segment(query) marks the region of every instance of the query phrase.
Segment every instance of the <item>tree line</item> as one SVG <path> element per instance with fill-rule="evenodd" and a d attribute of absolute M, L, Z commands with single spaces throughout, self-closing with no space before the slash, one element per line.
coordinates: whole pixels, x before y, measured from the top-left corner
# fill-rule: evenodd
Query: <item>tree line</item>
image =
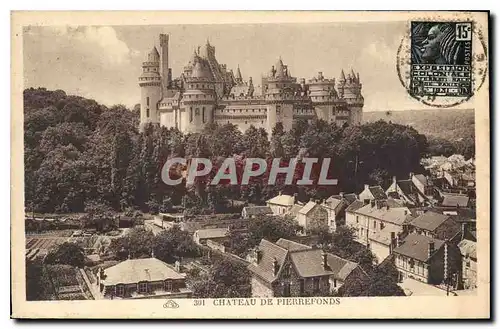
<path fill-rule="evenodd" d="M 31 89 L 24 90 L 25 192 L 26 210 L 44 213 L 84 212 L 100 206 L 117 211 L 138 210 L 148 212 L 168 211 L 177 205 L 183 205 L 194 213 L 205 212 L 209 213 L 231 211 L 231 200 L 237 200 L 260 205 L 280 191 L 297 195 L 299 200 L 320 199 L 339 192 L 359 192 L 365 183 L 387 185 L 393 176 L 407 177 L 408 173 L 420 171 L 420 158 L 427 153 L 428 145 L 427 138 L 408 126 L 379 121 L 358 126 L 338 126 L 321 120 L 297 121 L 289 132 L 278 123 L 269 137 L 265 129 L 251 127 L 242 134 L 234 124 L 208 125 L 202 133 L 183 134 L 179 130 L 149 125 L 142 133 L 138 131 L 139 117 L 138 109 L 130 110 L 120 105 L 108 108 L 92 100 L 68 95 L 62 90 Z M 299 156 L 332 159 L 329 174 L 339 180 L 336 186 L 304 186 L 284 185 L 279 179 L 277 185 L 261 185 L 258 180 L 247 186 L 208 186 L 199 182 L 188 189 L 185 184 L 167 186 L 161 179 L 161 169 L 167 158 L 174 157 L 209 157 L 215 162 L 225 157 L 235 157 L 240 160 L 249 157 L 290 159 Z"/>

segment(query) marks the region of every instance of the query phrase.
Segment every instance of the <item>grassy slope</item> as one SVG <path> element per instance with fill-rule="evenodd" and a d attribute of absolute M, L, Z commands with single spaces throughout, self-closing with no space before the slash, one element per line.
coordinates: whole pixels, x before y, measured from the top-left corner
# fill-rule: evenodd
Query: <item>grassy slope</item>
<path fill-rule="evenodd" d="M 379 120 L 391 121 L 398 124 L 411 125 L 421 133 L 427 135 L 444 138 L 452 141 L 469 136 L 474 136 L 474 110 L 468 109 L 463 110 L 449 109 L 437 109 L 433 110 L 418 110 L 396 111 L 384 112 L 386 111 L 366 112 L 363 113 L 363 122 L 371 122 Z"/>

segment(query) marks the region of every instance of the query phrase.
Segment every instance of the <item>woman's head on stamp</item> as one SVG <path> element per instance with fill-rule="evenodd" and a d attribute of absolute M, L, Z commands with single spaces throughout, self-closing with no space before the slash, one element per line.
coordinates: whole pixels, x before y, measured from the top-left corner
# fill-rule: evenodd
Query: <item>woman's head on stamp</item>
<path fill-rule="evenodd" d="M 434 26 L 430 28 L 427 34 L 427 38 L 423 41 L 422 46 L 422 58 L 425 63 L 432 64 L 445 64 L 446 62 L 441 53 L 441 46 L 440 46 L 443 33 L 438 25 L 434 25 Z"/>

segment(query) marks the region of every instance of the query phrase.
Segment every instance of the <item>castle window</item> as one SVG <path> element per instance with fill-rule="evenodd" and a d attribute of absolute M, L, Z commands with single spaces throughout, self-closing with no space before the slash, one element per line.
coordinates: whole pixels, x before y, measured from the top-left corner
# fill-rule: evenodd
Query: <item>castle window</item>
<path fill-rule="evenodd" d="M 148 107 L 146 111 L 146 115 L 149 119 L 150 113 L 150 111 Z"/>
<path fill-rule="evenodd" d="M 149 103 L 151 102 L 149 101 L 150 99 L 148 96 L 146 99 L 147 106 L 151 105 Z"/>
<path fill-rule="evenodd" d="M 245 124 L 248 124 L 248 121 L 245 121 Z"/>
<path fill-rule="evenodd" d="M 205 119 L 205 107 L 202 107 L 202 120 L 204 124 L 206 120 Z"/>
<path fill-rule="evenodd" d="M 264 121 L 262 119 L 261 124 L 264 124 Z"/>
<path fill-rule="evenodd" d="M 193 110 L 191 106 L 190 108 L 190 122 L 194 121 L 193 120 Z"/>

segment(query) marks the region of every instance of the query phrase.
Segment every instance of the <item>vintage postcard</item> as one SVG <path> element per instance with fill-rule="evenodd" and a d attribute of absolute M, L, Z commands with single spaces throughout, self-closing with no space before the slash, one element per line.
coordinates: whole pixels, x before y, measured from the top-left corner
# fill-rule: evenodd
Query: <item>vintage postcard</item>
<path fill-rule="evenodd" d="M 313 319 L 490 318 L 490 267 L 489 12 L 12 12 L 12 318 L 130 318 L 153 319 L 205 318 L 309 318 Z"/>

